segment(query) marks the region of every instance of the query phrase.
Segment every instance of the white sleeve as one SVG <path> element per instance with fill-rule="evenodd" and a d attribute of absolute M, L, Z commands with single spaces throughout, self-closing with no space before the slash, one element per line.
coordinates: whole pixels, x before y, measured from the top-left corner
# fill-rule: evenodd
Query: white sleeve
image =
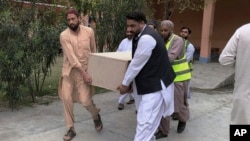
<path fill-rule="evenodd" d="M 225 47 L 220 55 L 219 60 L 220 64 L 225 65 L 233 65 L 235 62 L 236 55 L 237 49 L 239 38 L 239 36 L 238 31 L 236 31 L 227 43 Z"/>
<path fill-rule="evenodd" d="M 120 43 L 118 47 L 117 52 L 120 52 L 124 50 L 123 48 L 124 48 L 125 39 L 123 39 Z"/>
<path fill-rule="evenodd" d="M 193 45 L 194 44 L 189 43 L 188 47 L 187 48 L 187 54 L 186 52 L 187 60 L 188 62 L 192 60 L 193 60 L 193 56 L 195 51 L 195 49 Z"/>
<path fill-rule="evenodd" d="M 138 42 L 137 48 L 134 54 L 134 56 L 129 65 L 124 77 L 122 84 L 126 86 L 129 86 L 130 84 L 135 78 L 147 62 L 149 59 L 152 53 L 152 51 L 155 47 L 156 45 L 156 41 L 152 36 L 148 35 L 145 35 L 141 36 Z"/>

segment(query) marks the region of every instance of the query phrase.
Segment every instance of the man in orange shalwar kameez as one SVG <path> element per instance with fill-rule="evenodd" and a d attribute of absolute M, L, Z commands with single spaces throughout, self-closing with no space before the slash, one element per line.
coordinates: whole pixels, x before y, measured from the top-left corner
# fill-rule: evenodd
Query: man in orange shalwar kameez
<path fill-rule="evenodd" d="M 94 121 L 96 131 L 98 132 L 101 131 L 103 126 L 99 112 L 100 112 L 100 109 L 96 108 L 92 98 L 94 92 L 92 86 L 91 87 L 92 80 L 91 76 L 88 74 L 87 69 L 89 57 L 89 54 L 96 51 L 96 46 L 94 32 L 91 28 L 84 26 L 80 24 L 80 16 L 76 9 L 69 9 L 66 14 L 68 28 L 63 31 L 60 35 L 60 41 L 63 51 L 63 63 L 61 80 L 60 81 L 58 91 L 63 104 L 65 121 L 68 129 L 67 134 L 62 138 L 66 141 L 69 141 L 73 139 L 76 134 L 74 126 L 74 117 L 73 108 L 74 102 L 80 102 L 91 114 Z"/>

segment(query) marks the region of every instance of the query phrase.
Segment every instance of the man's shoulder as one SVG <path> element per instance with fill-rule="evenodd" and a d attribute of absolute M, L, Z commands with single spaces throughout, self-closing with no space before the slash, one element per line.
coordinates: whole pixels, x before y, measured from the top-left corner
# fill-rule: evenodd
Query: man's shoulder
<path fill-rule="evenodd" d="M 68 35 L 70 31 L 69 28 L 67 28 L 63 30 L 60 34 L 60 36 L 64 36 Z"/>
<path fill-rule="evenodd" d="M 178 35 L 174 34 L 169 38 L 173 41 L 173 44 L 179 44 L 181 47 L 183 43 L 184 45 L 184 41 L 183 38 Z"/>
<path fill-rule="evenodd" d="M 246 24 L 245 24 L 237 28 L 234 34 L 237 36 L 235 37 L 239 37 L 240 36 L 248 38 L 249 35 L 248 34 L 250 31 L 250 23 Z"/>
<path fill-rule="evenodd" d="M 183 40 L 183 38 L 178 35 L 175 34 L 171 35 L 175 37 L 172 37 L 176 40 Z"/>
<path fill-rule="evenodd" d="M 120 49 L 125 47 L 123 46 L 125 46 L 129 45 L 127 44 L 131 42 L 131 47 L 132 45 L 132 38 L 131 40 L 127 38 L 126 38 L 122 39 L 122 40 L 119 45 L 118 48 L 119 49 L 120 47 Z"/>
<path fill-rule="evenodd" d="M 117 48 L 120 48 L 127 40 L 127 38 L 126 38 L 122 39 L 123 40 L 119 43 L 119 47 Z"/>
<path fill-rule="evenodd" d="M 125 38 L 120 42 L 128 42 L 132 41 L 132 39 Z"/>
<path fill-rule="evenodd" d="M 85 25 L 80 25 L 80 29 L 84 29 L 84 31 L 91 32 L 94 30 L 90 27 L 84 26 Z"/>
<path fill-rule="evenodd" d="M 250 26 L 250 23 L 246 23 L 248 24 L 245 24 L 239 27 L 238 29 L 243 29 L 248 28 L 249 30 Z"/>
<path fill-rule="evenodd" d="M 193 42 L 188 41 L 188 45 L 191 46 L 195 46 L 191 43 Z"/>
<path fill-rule="evenodd" d="M 190 42 L 188 42 L 187 48 L 190 50 L 195 50 L 195 49 L 194 45 Z"/>
<path fill-rule="evenodd" d="M 188 40 L 184 40 L 187 42 L 187 46 L 194 46 L 191 41 L 187 39 Z"/>

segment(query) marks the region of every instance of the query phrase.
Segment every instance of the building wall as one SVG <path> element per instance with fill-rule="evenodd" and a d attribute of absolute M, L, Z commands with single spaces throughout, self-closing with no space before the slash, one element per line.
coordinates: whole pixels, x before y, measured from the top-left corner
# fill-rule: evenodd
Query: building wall
<path fill-rule="evenodd" d="M 211 45 L 212 49 L 218 48 L 219 52 L 224 48 L 224 47 L 231 36 L 238 27 L 246 23 L 250 22 L 250 10 L 249 6 L 250 4 L 250 0 L 218 0 L 215 4 L 214 21 L 213 30 L 213 34 L 211 35 L 212 41 Z M 175 26 L 175 33 L 177 34 L 179 33 L 179 29 L 183 26 L 187 26 L 191 28 L 192 29 L 192 33 L 190 39 L 198 50 L 199 50 L 201 43 L 201 34 L 203 14 L 203 10 L 199 11 L 186 10 L 180 14 L 176 9 L 170 19 L 174 22 Z M 156 19 L 160 19 L 162 16 L 159 14 L 163 12 L 162 5 L 155 5 L 159 10 L 155 12 Z"/>
<path fill-rule="evenodd" d="M 238 27 L 246 23 L 250 23 L 250 7 L 249 9 L 250 1 L 248 0 L 219 0 L 216 4 L 215 11 L 214 23 L 214 27 L 212 39 L 213 39 L 212 46 L 217 47 L 223 49 L 227 42 Z"/>
<path fill-rule="evenodd" d="M 172 20 L 173 21 L 175 26 L 174 28 L 174 32 L 177 34 L 179 34 L 179 29 L 183 26 L 187 26 L 191 28 L 192 32 L 190 37 L 190 41 L 194 44 L 196 48 L 199 48 L 201 39 L 202 21 L 203 12 L 201 11 L 198 12 L 198 11 L 187 10 L 182 13 L 177 12 L 179 11 L 174 11 L 174 12 L 170 20 Z"/>

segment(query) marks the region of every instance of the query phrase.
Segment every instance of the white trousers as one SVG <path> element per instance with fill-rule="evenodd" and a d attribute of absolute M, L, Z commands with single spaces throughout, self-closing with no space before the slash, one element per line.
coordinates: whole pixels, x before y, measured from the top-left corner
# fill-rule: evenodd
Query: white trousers
<path fill-rule="evenodd" d="M 156 132 L 160 123 L 162 116 L 170 116 L 174 111 L 174 85 L 173 83 L 166 88 L 164 84 L 162 82 L 162 90 L 156 92 L 143 95 L 138 95 L 135 89 L 134 94 L 137 110 L 137 122 L 136 133 L 134 139 L 134 141 L 155 141 L 154 133 Z M 133 87 L 135 88 L 135 85 Z"/>
<path fill-rule="evenodd" d="M 133 100 L 134 98 L 133 93 L 125 93 L 127 94 L 120 95 L 118 101 L 118 103 L 124 104 L 125 102 L 125 98 L 126 100 L 127 96 L 129 96 L 129 100 Z"/>

